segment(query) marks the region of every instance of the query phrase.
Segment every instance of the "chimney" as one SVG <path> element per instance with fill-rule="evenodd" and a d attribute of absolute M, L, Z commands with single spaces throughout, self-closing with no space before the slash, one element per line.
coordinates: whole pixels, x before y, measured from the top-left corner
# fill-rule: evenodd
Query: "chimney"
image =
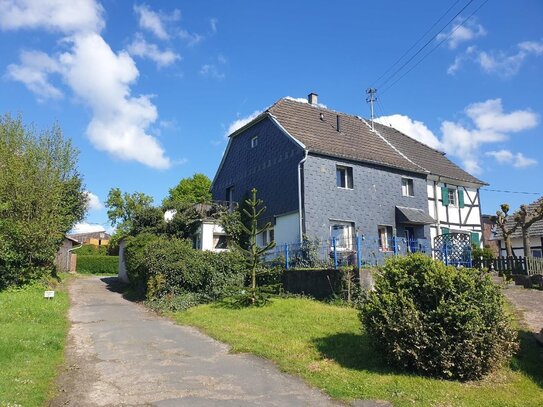
<path fill-rule="evenodd" d="M 318 102 L 318 94 L 311 92 L 308 96 L 308 103 L 312 105 L 316 105 Z"/>
<path fill-rule="evenodd" d="M 338 132 L 342 131 L 340 129 L 340 116 L 338 113 L 337 118 L 337 130 Z"/>

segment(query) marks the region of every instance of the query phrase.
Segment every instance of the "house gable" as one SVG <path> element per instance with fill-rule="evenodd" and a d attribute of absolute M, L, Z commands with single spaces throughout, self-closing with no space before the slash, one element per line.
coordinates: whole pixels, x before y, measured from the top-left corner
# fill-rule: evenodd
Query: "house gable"
<path fill-rule="evenodd" d="M 287 135 L 284 130 L 276 123 L 272 117 L 264 116 L 255 121 L 250 125 L 231 136 L 229 144 L 215 178 L 212 187 L 212 195 L 214 200 L 227 200 L 227 188 L 233 188 L 231 197 L 234 202 L 241 202 L 245 199 L 252 188 L 256 188 L 258 192 L 258 198 L 264 201 L 267 209 L 264 215 L 268 220 L 273 220 L 273 216 L 298 211 L 298 164 L 303 159 L 305 152 L 301 145 L 295 140 Z"/>

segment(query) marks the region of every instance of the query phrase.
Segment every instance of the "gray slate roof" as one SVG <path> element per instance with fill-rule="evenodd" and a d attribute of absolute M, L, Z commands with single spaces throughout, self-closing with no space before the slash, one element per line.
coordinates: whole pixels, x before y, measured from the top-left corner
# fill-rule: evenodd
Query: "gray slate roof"
<path fill-rule="evenodd" d="M 538 236 L 543 237 L 543 219 L 534 223 L 530 228 L 528 233 L 530 237 L 534 237 Z M 543 200 L 543 196 L 538 199 L 530 204 L 529 204 L 527 209 L 528 213 L 534 211 L 537 206 L 541 204 Z M 514 215 L 515 214 L 508 216 L 506 225 L 508 229 L 514 226 Z M 516 228 L 518 229 L 510 236 L 516 238 L 522 238 L 522 233 L 520 228 Z M 496 227 L 496 234 L 495 239 L 504 239 L 500 229 Z"/>
<path fill-rule="evenodd" d="M 461 181 L 484 185 L 485 183 L 465 171 L 452 162 L 441 152 L 429 147 L 390 127 L 375 123 L 375 133 L 371 130 L 369 122 L 359 117 L 327 109 L 319 105 L 313 105 L 293 100 L 289 98 L 282 98 L 262 114 L 272 114 L 291 136 L 305 145 L 310 152 L 323 155 L 382 165 L 416 173 L 437 175 Z M 339 115 L 340 131 L 337 131 L 337 119 Z"/>

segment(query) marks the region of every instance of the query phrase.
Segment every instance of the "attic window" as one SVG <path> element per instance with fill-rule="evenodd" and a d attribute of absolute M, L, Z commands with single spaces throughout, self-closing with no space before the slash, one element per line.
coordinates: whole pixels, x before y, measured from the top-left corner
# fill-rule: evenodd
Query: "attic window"
<path fill-rule="evenodd" d="M 251 138 L 251 148 L 253 148 L 257 147 L 258 143 L 258 136 L 255 136 Z"/>

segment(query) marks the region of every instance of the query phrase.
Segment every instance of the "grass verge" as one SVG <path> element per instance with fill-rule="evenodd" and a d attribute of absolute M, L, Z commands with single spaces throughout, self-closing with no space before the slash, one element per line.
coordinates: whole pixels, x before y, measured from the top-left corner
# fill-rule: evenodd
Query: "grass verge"
<path fill-rule="evenodd" d="M 63 353 L 68 329 L 67 312 L 69 304 L 67 292 L 63 283 L 55 287 L 55 299 L 49 300 L 43 298 L 45 288 L 43 284 L 36 283 L 20 289 L 11 289 L 0 292 L 0 406 L 41 406 L 52 394 L 54 380 L 59 366 L 63 360 Z"/>
<path fill-rule="evenodd" d="M 341 400 L 366 399 L 388 400 L 396 406 L 508 406 L 543 406 L 543 353 L 529 334 L 521 332 L 521 351 L 509 366 L 503 368 L 481 381 L 464 383 L 427 378 L 398 371 L 388 367 L 380 355 L 372 351 L 367 337 L 362 331 L 356 310 L 344 307 L 339 307 L 305 299 L 275 299 L 269 306 L 258 308 L 232 309 L 216 304 L 201 305 L 182 312 L 169 314 L 179 323 L 195 326 L 217 339 L 231 345 L 234 352 L 248 352 L 274 361 L 283 371 L 301 376 L 312 385 Z"/>

